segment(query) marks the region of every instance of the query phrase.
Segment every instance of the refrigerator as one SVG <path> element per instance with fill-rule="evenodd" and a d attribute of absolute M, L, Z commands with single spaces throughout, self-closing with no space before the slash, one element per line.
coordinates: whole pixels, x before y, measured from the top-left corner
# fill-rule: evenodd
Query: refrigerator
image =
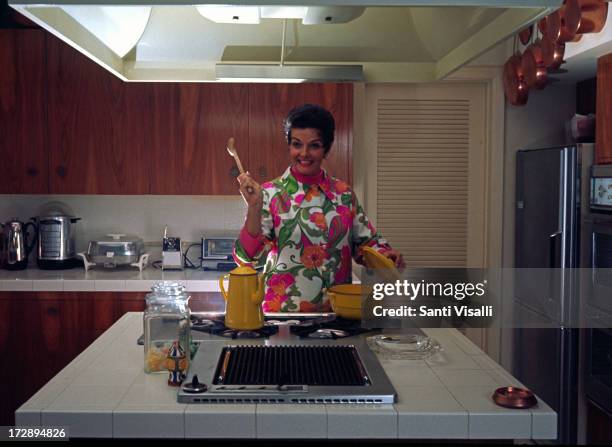
<path fill-rule="evenodd" d="M 515 277 L 512 308 L 515 321 L 521 321 L 513 330 L 513 374 L 547 403 L 558 413 L 558 444 L 573 444 L 577 443 L 579 388 L 579 329 L 572 328 L 570 322 L 575 320 L 579 302 L 578 276 L 571 269 L 580 267 L 580 255 L 581 223 L 588 213 L 589 173 L 593 158 L 593 144 L 579 144 L 559 147 L 520 150 L 517 154 L 516 167 L 515 250 Z M 548 280 L 537 279 L 528 275 L 543 275 L 543 269 L 551 268 Z M 542 322 L 552 322 L 547 328 Z"/>

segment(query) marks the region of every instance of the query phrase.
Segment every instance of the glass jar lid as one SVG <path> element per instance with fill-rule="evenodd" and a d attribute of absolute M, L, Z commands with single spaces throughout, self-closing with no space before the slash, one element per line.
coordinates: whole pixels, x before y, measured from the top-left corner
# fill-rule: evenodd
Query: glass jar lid
<path fill-rule="evenodd" d="M 152 292 L 162 295 L 171 296 L 177 296 L 184 295 L 186 290 L 185 286 L 177 282 L 162 281 L 164 282 L 159 282 L 154 284 L 151 288 Z"/>

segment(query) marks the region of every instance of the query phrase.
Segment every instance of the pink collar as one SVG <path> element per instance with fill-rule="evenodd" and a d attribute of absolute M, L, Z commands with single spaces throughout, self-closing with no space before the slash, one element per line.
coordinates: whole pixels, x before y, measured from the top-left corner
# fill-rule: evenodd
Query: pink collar
<path fill-rule="evenodd" d="M 301 183 L 310 185 L 313 184 L 318 184 L 322 182 L 324 174 L 323 170 L 321 169 L 318 174 L 314 175 L 305 175 L 298 172 L 291 167 L 291 175 L 297 180 Z"/>

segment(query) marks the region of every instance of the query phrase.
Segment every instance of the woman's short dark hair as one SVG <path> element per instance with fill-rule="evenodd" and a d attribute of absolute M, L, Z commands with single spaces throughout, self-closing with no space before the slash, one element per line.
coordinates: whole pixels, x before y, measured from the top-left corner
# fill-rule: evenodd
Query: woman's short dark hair
<path fill-rule="evenodd" d="M 329 151 L 334 140 L 335 122 L 333 115 L 326 109 L 319 105 L 305 104 L 294 108 L 289 112 L 284 122 L 284 131 L 288 145 L 291 141 L 291 129 L 296 128 L 300 129 L 313 128 L 318 130 L 326 153 Z"/>

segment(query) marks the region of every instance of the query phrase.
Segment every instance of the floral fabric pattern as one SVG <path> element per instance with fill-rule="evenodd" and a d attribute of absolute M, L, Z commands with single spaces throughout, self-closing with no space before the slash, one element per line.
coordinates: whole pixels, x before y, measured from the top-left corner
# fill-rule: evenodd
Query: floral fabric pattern
<path fill-rule="evenodd" d="M 365 214 L 354 193 L 346 183 L 323 172 L 322 180 L 316 184 L 308 184 L 297 181 L 289 167 L 282 176 L 272 181 L 262 184 L 263 198 L 262 229 L 258 251 L 250 257 L 238 238 L 234 248 L 234 257 L 239 264 L 258 264 L 265 261 L 264 275 L 266 288 L 263 309 L 267 312 L 319 312 L 332 310 L 324 291 L 333 285 L 352 282 L 351 263 L 352 257 L 361 264 L 361 246 L 368 245 L 382 252 L 389 250 L 390 246 L 377 232 Z"/>

